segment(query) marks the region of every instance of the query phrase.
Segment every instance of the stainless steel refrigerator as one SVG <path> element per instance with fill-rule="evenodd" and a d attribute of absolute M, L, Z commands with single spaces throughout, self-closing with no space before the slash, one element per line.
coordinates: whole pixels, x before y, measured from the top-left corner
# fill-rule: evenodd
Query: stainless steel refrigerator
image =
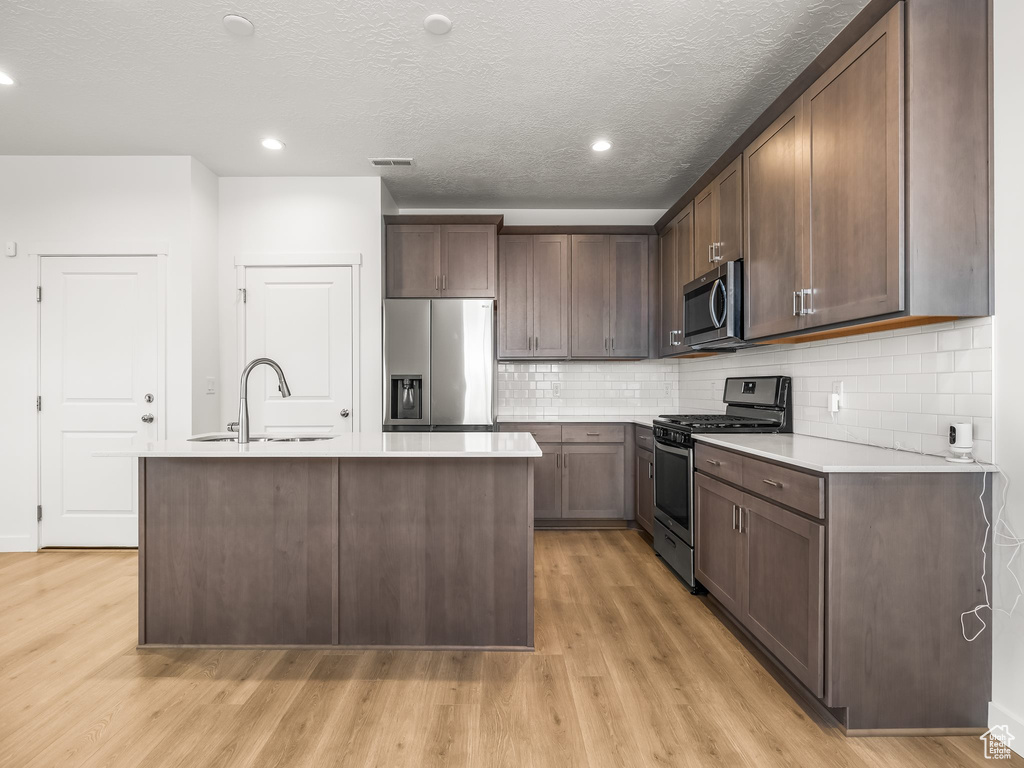
<path fill-rule="evenodd" d="M 496 409 L 496 362 L 494 352 L 494 301 L 485 299 L 390 299 L 384 301 L 384 431 L 464 431 L 493 429 Z"/>

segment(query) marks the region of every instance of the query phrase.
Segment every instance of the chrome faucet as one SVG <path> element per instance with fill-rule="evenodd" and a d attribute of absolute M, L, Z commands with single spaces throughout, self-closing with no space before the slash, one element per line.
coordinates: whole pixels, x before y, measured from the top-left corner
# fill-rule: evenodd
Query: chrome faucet
<path fill-rule="evenodd" d="M 284 398 L 290 397 L 291 393 L 282 369 L 276 362 L 268 358 L 258 358 L 251 361 L 243 370 L 240 381 L 240 394 L 238 420 L 238 436 L 237 441 L 240 445 L 249 443 L 249 418 L 247 404 L 247 383 L 249 375 L 253 369 L 262 364 L 270 366 L 277 374 L 279 381 L 279 390 Z"/>

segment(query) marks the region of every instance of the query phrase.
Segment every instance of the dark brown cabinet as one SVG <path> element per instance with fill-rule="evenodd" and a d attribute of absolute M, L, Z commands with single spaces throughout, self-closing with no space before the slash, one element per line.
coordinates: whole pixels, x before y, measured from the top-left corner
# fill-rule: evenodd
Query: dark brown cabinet
<path fill-rule="evenodd" d="M 570 356 L 576 358 L 643 358 L 648 356 L 648 238 L 641 235 L 573 235 L 571 240 L 572 288 L 571 332 Z"/>
<path fill-rule="evenodd" d="M 547 358 L 565 358 L 569 352 L 569 243 L 567 235 L 503 235 L 499 239 L 498 357 L 505 359 L 540 357 Z"/>
<path fill-rule="evenodd" d="M 562 444 L 562 471 L 563 517 L 589 519 L 622 518 L 624 506 L 624 447 L 620 444 Z"/>
<path fill-rule="evenodd" d="M 562 496 L 561 443 L 537 443 L 543 452 L 543 457 L 534 461 L 534 519 L 559 519 L 562 515 Z"/>
<path fill-rule="evenodd" d="M 743 562 L 741 593 L 743 597 L 742 610 L 737 615 L 745 626 L 799 679 L 817 696 L 823 696 L 824 623 L 823 618 L 824 583 L 824 525 L 747 494 L 741 509 Z"/>
<path fill-rule="evenodd" d="M 817 327 L 901 311 L 904 307 L 902 234 L 904 176 L 902 123 L 903 93 L 903 28 L 902 3 L 897 6 L 823 75 L 804 95 L 810 184 L 810 280 L 802 286 L 810 290 L 803 310 L 806 327 Z"/>
<path fill-rule="evenodd" d="M 654 457 L 650 451 L 637 448 L 635 466 L 635 517 L 637 524 L 651 535 L 653 532 L 654 510 L 654 483 L 653 479 Z"/>
<path fill-rule="evenodd" d="M 739 518 L 745 495 L 740 491 L 701 474 L 697 474 L 694 487 L 695 529 L 695 573 L 698 580 L 734 615 L 740 615 L 744 597 L 743 572 L 743 540 L 739 527 Z"/>
<path fill-rule="evenodd" d="M 388 298 L 426 298 L 439 297 L 462 298 L 494 298 L 497 294 L 496 226 L 492 224 L 389 224 L 386 229 L 386 293 Z"/>
<path fill-rule="evenodd" d="M 683 286 L 693 278 L 693 205 L 690 204 L 669 224 L 659 237 L 658 274 L 659 296 L 657 345 L 659 357 L 663 357 L 681 354 L 688 350 L 683 344 Z"/>
<path fill-rule="evenodd" d="M 738 157 L 710 184 L 694 200 L 694 225 L 693 278 L 699 277 L 714 268 L 720 263 L 743 258 L 743 216 L 742 157 Z"/>

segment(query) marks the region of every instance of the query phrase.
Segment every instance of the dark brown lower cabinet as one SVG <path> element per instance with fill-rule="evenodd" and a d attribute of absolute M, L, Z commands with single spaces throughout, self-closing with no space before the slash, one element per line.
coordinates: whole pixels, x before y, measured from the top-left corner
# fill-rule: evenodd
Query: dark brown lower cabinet
<path fill-rule="evenodd" d="M 741 549 L 743 553 L 741 591 L 744 606 L 739 616 L 746 627 L 798 678 L 818 697 L 823 695 L 824 622 L 823 617 L 824 585 L 824 525 L 746 494 L 742 509 Z"/>
<path fill-rule="evenodd" d="M 649 533 L 653 535 L 654 505 L 654 488 L 653 473 L 654 461 L 653 454 L 649 451 L 638 448 L 636 452 L 635 469 L 636 488 L 635 493 L 635 518 L 638 525 Z"/>
<path fill-rule="evenodd" d="M 695 571 L 697 579 L 734 615 L 739 615 L 743 606 L 742 549 L 743 540 L 738 530 L 738 510 L 743 505 L 744 493 L 703 475 L 697 474 L 695 485 Z"/>
<path fill-rule="evenodd" d="M 543 452 L 543 457 L 534 460 L 534 519 L 557 519 L 562 517 L 562 488 L 561 451 L 562 447 L 560 443 L 537 443 Z"/>
<path fill-rule="evenodd" d="M 592 519 L 609 518 L 622 518 L 624 510 L 624 448 L 622 444 L 562 444 L 562 471 L 563 517 Z"/>

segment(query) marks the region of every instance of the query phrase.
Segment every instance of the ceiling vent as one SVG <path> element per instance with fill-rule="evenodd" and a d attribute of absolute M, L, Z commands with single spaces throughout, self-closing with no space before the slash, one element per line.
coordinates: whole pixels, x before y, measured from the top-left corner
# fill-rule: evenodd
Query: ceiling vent
<path fill-rule="evenodd" d="M 370 158 L 371 165 L 378 167 L 408 167 L 413 165 L 413 158 L 385 158 Z"/>

